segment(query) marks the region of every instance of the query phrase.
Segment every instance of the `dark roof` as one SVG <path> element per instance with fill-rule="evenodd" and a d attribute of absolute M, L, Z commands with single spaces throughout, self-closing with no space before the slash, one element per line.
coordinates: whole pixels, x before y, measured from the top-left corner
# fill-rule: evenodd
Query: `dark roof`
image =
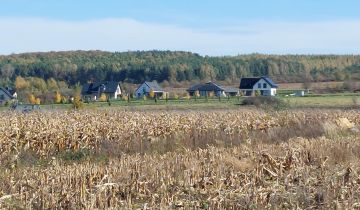
<path fill-rule="evenodd" d="M 218 85 L 213 82 L 208 82 L 204 84 L 199 84 L 192 86 L 186 90 L 189 92 L 193 92 L 198 90 L 199 91 L 222 91 L 226 90 L 222 87 Z"/>
<path fill-rule="evenodd" d="M 194 92 L 200 88 L 203 84 L 197 84 L 195 85 L 194 85 L 187 89 L 188 92 Z"/>
<path fill-rule="evenodd" d="M 241 77 L 240 84 L 239 88 L 242 89 L 252 89 L 255 84 L 261 79 L 264 79 L 272 88 L 276 88 L 278 87 L 270 78 L 266 77 L 249 77 L 245 78 L 246 77 L 242 78 Z"/>
<path fill-rule="evenodd" d="M 145 83 L 148 87 L 154 91 L 164 91 L 159 85 L 156 81 L 150 82 L 146 81 Z"/>
<path fill-rule="evenodd" d="M 240 83 L 240 84 L 239 88 L 242 89 L 252 89 L 253 87 L 261 78 L 241 78 Z"/>
<path fill-rule="evenodd" d="M 0 87 L 0 91 L 1 89 L 9 98 L 13 99 L 14 98 L 13 95 L 15 92 L 15 91 L 8 88 L 6 88 Z"/>
<path fill-rule="evenodd" d="M 89 91 L 90 84 L 88 83 L 84 84 L 82 86 L 81 94 L 83 95 L 88 93 Z"/>
<path fill-rule="evenodd" d="M 13 96 L 16 92 L 16 90 L 8 87 L 4 88 Z"/>
<path fill-rule="evenodd" d="M 102 81 L 100 82 L 88 83 L 83 85 L 82 88 L 82 94 L 88 94 L 97 93 L 99 90 L 99 88 L 102 88 L 103 84 L 105 88 L 103 92 L 102 90 L 101 92 L 106 93 L 115 93 L 119 84 L 119 82 L 109 81 Z"/>

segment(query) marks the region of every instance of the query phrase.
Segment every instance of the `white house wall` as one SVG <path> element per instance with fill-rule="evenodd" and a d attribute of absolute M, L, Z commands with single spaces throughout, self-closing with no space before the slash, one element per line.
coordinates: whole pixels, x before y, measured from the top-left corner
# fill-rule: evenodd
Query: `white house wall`
<path fill-rule="evenodd" d="M 261 79 L 253 86 L 253 90 L 255 91 L 259 90 L 260 91 L 267 91 L 272 95 L 270 96 L 275 96 L 276 94 L 276 88 L 271 88 L 271 85 L 263 79 Z M 266 88 L 263 88 L 263 84 L 266 84 Z M 261 86 L 259 89 L 258 84 L 261 84 Z"/>
<path fill-rule="evenodd" d="M 119 84 L 117 88 L 117 89 L 114 95 L 114 99 L 117 99 L 118 95 L 121 95 L 122 94 L 121 89 Z"/>
<path fill-rule="evenodd" d="M 275 88 L 271 88 L 271 95 L 274 96 L 276 95 L 277 89 Z"/>

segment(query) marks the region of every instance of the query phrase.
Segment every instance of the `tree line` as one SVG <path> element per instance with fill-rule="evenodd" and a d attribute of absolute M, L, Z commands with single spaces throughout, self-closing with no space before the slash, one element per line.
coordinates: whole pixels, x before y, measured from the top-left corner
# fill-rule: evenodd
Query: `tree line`
<path fill-rule="evenodd" d="M 145 51 L 123 52 L 85 51 L 69 51 L 65 52 L 29 53 L 0 56 L 0 86 L 15 86 L 16 77 L 26 78 L 25 89 L 27 84 L 35 84 L 37 89 L 42 89 L 50 87 L 57 89 L 54 84 L 62 86 L 67 85 L 73 87 L 77 84 L 81 84 L 92 81 L 106 80 L 137 84 L 147 81 L 155 80 L 161 83 L 176 84 L 191 82 L 214 80 L 230 84 L 239 82 L 239 77 L 252 76 L 269 76 L 278 82 L 330 81 L 340 81 L 360 78 L 360 56 L 356 55 L 272 55 L 256 54 L 216 57 L 204 56 L 194 53 L 178 51 Z"/>

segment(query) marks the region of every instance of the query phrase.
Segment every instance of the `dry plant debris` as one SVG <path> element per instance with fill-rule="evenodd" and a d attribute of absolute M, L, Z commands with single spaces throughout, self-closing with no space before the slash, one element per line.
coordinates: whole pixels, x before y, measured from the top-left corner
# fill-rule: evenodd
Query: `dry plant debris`
<path fill-rule="evenodd" d="M 353 129 L 360 126 L 360 112 L 355 110 L 351 111 L 320 110 L 275 112 L 270 114 L 262 112 L 238 111 L 190 112 L 127 112 L 112 110 L 85 110 L 77 112 L 41 112 L 25 114 L 2 112 L 0 126 L 0 159 L 1 163 L 0 180 L 0 208 L 41 209 L 170 209 L 265 209 L 278 208 L 282 209 L 337 208 L 353 209 L 360 208 L 360 135 Z M 117 155 L 110 155 L 106 162 L 89 161 L 65 163 L 58 156 L 64 152 L 81 150 L 98 151 L 104 148 L 104 142 L 121 149 Z M 278 129 L 285 128 L 290 132 L 307 124 L 312 125 L 319 124 L 324 130 L 331 125 L 338 132 L 324 132 L 317 136 L 306 137 L 292 136 L 288 139 L 272 142 L 265 139 L 269 136 L 284 134 Z M 181 143 L 178 149 L 165 152 L 145 152 L 143 142 L 159 146 L 176 137 L 178 141 L 197 145 L 205 139 L 212 139 L 211 144 L 200 147 L 188 147 Z M 27 152 L 47 161 L 41 165 L 21 166 L 20 160 Z M 128 152 L 134 141 L 141 142 L 138 146 L 139 152 Z M 234 141 L 241 136 L 241 140 L 236 144 L 227 144 L 222 142 Z"/>

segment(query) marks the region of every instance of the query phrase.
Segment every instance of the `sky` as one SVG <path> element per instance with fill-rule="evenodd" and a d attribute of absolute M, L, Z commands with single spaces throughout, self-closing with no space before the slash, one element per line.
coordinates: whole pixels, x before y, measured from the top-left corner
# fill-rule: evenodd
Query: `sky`
<path fill-rule="evenodd" d="M 187 51 L 212 56 L 224 56 L 254 53 L 277 54 L 360 54 L 360 1 L 355 0 L 216 0 L 43 0 L 0 0 L 0 54 L 6 55 L 14 53 L 77 50 L 101 50 L 115 52 L 142 50 L 176 50 Z"/>

